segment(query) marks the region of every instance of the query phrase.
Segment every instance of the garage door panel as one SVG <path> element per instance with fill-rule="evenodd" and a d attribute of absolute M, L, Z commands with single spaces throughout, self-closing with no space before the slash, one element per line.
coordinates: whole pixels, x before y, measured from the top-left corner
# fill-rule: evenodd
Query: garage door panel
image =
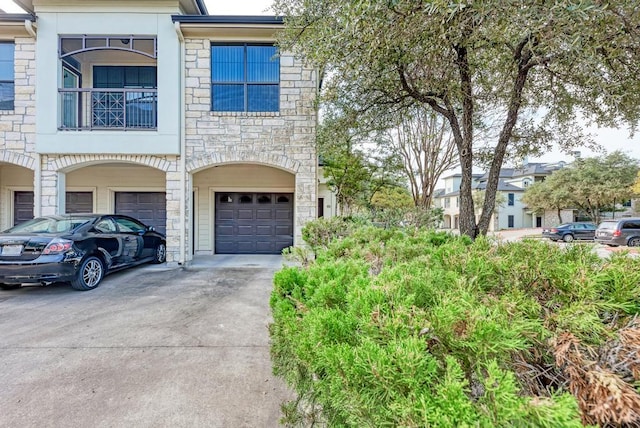
<path fill-rule="evenodd" d="M 240 220 L 250 220 L 254 219 L 254 211 L 251 209 L 243 208 L 237 210 L 237 218 Z"/>
<path fill-rule="evenodd" d="M 256 252 L 261 253 L 269 253 L 274 252 L 274 246 L 275 248 L 274 242 L 270 241 L 258 241 L 256 245 Z"/>
<path fill-rule="evenodd" d="M 292 211 L 291 209 L 287 210 L 283 209 L 277 209 L 275 213 L 275 218 L 278 220 L 290 220 L 292 217 Z"/>
<path fill-rule="evenodd" d="M 221 239 L 224 237 L 233 236 L 234 236 L 234 230 L 233 226 L 228 225 L 221 225 L 217 230 L 217 232 Z"/>
<path fill-rule="evenodd" d="M 274 234 L 274 229 L 275 228 L 270 225 L 257 225 L 256 228 L 256 235 L 261 236 L 270 236 Z"/>
<path fill-rule="evenodd" d="M 254 241 L 238 241 L 238 252 L 241 253 L 254 253 L 256 249 L 256 245 Z"/>
<path fill-rule="evenodd" d="M 161 233 L 166 233 L 166 194 L 163 192 L 116 192 L 115 197 L 115 213 L 127 215 L 138 219 L 144 223 L 153 227 Z"/>
<path fill-rule="evenodd" d="M 282 249 L 293 245 L 293 194 L 251 193 L 217 193 L 216 197 L 215 228 L 215 247 L 216 253 L 244 253 L 277 254 L 281 253 Z M 233 236 L 229 235 L 232 230 Z"/>
<path fill-rule="evenodd" d="M 235 242 L 231 241 L 227 241 L 221 240 L 220 241 L 216 241 L 216 248 L 218 252 L 224 254 L 233 253 L 237 252 L 236 250 L 236 246 Z"/>
<path fill-rule="evenodd" d="M 65 205 L 66 213 L 91 213 L 93 210 L 93 192 L 66 192 L 65 199 L 66 197 Z"/>
<path fill-rule="evenodd" d="M 292 235 L 292 227 L 288 225 L 276 225 L 275 228 L 275 234 L 278 235 Z"/>
<path fill-rule="evenodd" d="M 237 235 L 242 237 L 247 236 L 251 236 L 255 235 L 255 229 L 253 226 L 247 225 L 238 225 L 237 231 Z"/>
<path fill-rule="evenodd" d="M 224 208 L 226 209 L 221 209 L 217 210 L 217 215 L 220 219 L 225 220 L 233 220 L 234 218 L 234 212 L 232 209 L 228 209 Z"/>
<path fill-rule="evenodd" d="M 261 208 L 257 209 L 256 212 L 256 219 L 261 220 L 272 220 L 273 218 L 273 210 L 271 209 L 265 209 L 261 207 Z"/>
<path fill-rule="evenodd" d="M 34 191 L 14 191 L 14 225 L 34 218 Z"/>

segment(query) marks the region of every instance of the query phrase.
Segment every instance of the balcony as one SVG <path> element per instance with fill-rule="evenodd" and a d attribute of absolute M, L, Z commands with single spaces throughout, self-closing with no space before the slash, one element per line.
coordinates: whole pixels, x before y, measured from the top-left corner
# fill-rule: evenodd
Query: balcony
<path fill-rule="evenodd" d="M 59 130 L 65 131 L 90 130 L 157 130 L 157 89 L 99 88 L 59 88 L 60 116 Z"/>

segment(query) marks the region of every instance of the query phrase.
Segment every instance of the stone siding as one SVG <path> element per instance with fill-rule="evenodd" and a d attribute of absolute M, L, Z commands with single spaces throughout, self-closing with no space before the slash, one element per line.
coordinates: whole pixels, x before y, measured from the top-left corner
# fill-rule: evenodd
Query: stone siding
<path fill-rule="evenodd" d="M 316 115 L 315 104 L 317 71 L 305 66 L 291 54 L 282 53 L 280 59 L 280 111 L 257 113 L 211 112 L 211 98 L 210 41 L 198 39 L 187 39 L 185 44 L 186 74 L 185 102 L 186 106 L 186 142 L 187 170 L 191 173 L 213 166 L 228 163 L 254 163 L 283 169 L 295 175 L 295 201 L 294 242 L 301 245 L 301 230 L 305 223 L 315 218 L 317 211 L 317 156 L 315 146 Z"/>
<path fill-rule="evenodd" d="M 14 164 L 34 170 L 35 166 L 34 158 L 35 146 L 35 125 L 36 121 L 35 102 L 35 75 L 36 71 L 35 60 L 35 40 L 31 38 L 15 38 L 14 70 L 15 92 L 14 110 L 0 110 L 0 161 Z"/>

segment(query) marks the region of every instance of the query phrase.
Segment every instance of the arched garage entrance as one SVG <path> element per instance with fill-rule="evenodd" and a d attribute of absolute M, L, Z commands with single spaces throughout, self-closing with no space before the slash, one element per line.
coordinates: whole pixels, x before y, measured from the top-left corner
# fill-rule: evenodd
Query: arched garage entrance
<path fill-rule="evenodd" d="M 149 167 L 130 163 L 111 163 L 96 164 L 78 168 L 66 173 L 66 212 L 90 212 L 113 213 L 129 215 L 138 219 L 164 233 L 166 229 L 166 180 L 164 171 Z"/>
<path fill-rule="evenodd" d="M 34 174 L 31 169 L 8 163 L 4 163 L 0 162 L 0 198 L 2 202 L 0 204 L 1 230 L 30 219 L 34 218 Z"/>
<path fill-rule="evenodd" d="M 228 164 L 208 168 L 193 174 L 195 226 L 195 254 L 280 254 L 283 249 L 293 245 L 294 225 L 294 197 L 295 175 L 273 167 L 251 164 Z"/>

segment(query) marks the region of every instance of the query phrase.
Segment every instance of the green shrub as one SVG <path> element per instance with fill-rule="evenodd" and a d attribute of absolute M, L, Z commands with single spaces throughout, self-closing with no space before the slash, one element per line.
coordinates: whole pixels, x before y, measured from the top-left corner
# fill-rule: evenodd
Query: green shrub
<path fill-rule="evenodd" d="M 333 225 L 320 230 L 321 238 L 308 238 L 317 244 L 315 261 L 306 267 L 284 269 L 276 274 L 271 302 L 274 322 L 270 327 L 274 372 L 294 388 L 305 405 L 288 405 L 288 421 L 301 423 L 303 410 L 318 409 L 328 426 L 506 426 L 579 426 L 585 416 L 583 403 L 571 394 L 565 365 L 556 363 L 564 355 L 557 345 L 559 336 L 569 332 L 590 359 L 616 373 L 610 352 L 598 360 L 598 355 L 618 338 L 618 331 L 640 312 L 640 260 L 617 256 L 605 260 L 595 256 L 588 245 L 575 245 L 564 249 L 538 241 L 499 244 L 485 238 L 471 239 L 422 229 L 384 229 L 368 226 L 351 227 L 346 235 Z M 585 361 L 585 370 L 594 365 Z"/>

